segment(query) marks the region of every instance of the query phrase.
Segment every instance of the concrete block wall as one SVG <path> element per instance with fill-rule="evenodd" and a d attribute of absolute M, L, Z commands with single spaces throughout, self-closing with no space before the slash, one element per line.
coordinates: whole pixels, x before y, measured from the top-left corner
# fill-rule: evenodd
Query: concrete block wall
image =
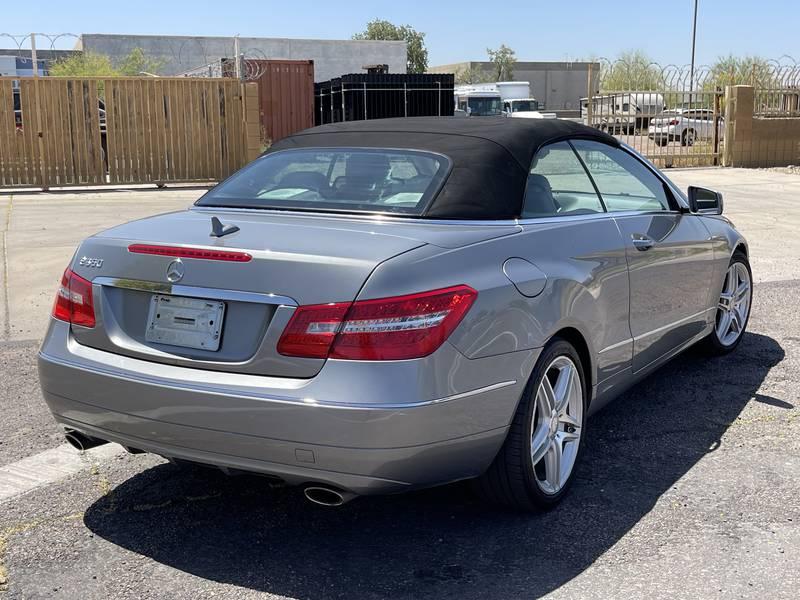
<path fill-rule="evenodd" d="M 239 48 L 246 58 L 313 60 L 315 65 L 315 81 L 323 81 L 345 74 L 362 72 L 365 65 L 388 64 L 391 73 L 406 73 L 406 43 L 402 41 L 325 40 L 278 38 L 241 38 L 239 40 Z M 140 48 L 150 57 L 162 61 L 161 75 L 176 75 L 216 61 L 234 56 L 234 37 L 194 36 L 166 36 L 111 34 L 82 34 L 77 48 L 110 56 L 115 61 L 121 60 L 136 48 Z"/>
<path fill-rule="evenodd" d="M 754 117 L 754 88 L 750 86 L 727 86 L 725 94 L 725 135 L 722 162 L 723 166 L 746 167 L 767 167 L 796 165 L 800 164 L 800 117 Z"/>

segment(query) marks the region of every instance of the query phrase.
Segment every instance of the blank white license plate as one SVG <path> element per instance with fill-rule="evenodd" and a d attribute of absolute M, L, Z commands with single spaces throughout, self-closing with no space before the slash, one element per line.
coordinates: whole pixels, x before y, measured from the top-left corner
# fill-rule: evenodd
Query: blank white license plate
<path fill-rule="evenodd" d="M 145 337 L 148 342 L 212 351 L 219 350 L 225 307 L 224 302 L 176 296 L 152 295 Z"/>

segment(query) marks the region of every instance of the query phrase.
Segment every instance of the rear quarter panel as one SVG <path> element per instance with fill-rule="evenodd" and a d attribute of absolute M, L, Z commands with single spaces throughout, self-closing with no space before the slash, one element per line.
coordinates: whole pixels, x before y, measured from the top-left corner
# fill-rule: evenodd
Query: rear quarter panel
<path fill-rule="evenodd" d="M 596 383 L 630 366 L 631 344 L 628 311 L 629 286 L 625 253 L 617 226 L 611 218 L 561 218 L 526 224 L 521 233 L 456 249 L 444 249 L 429 245 L 409 252 L 380 265 L 361 290 L 360 298 L 377 298 L 461 284 L 470 285 L 479 292 L 477 300 L 461 324 L 450 337 L 450 342 L 468 358 L 480 358 L 542 347 L 560 328 L 571 327 L 578 330 L 585 339 L 591 355 L 592 382 Z M 512 257 L 524 258 L 534 264 L 548 276 L 543 292 L 533 298 L 523 296 L 503 272 L 503 262 Z"/>

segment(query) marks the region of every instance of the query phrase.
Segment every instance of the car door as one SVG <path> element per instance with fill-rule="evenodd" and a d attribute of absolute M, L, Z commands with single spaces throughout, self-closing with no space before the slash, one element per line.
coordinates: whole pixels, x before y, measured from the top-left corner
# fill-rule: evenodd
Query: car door
<path fill-rule="evenodd" d="M 608 211 L 613 214 L 626 246 L 630 285 L 630 327 L 633 340 L 633 370 L 638 371 L 682 346 L 700 334 L 713 319 L 715 306 L 709 284 L 713 279 L 714 262 L 712 245 L 708 231 L 697 216 L 684 212 L 668 186 L 643 162 L 627 150 L 592 141 L 576 140 L 573 145 L 586 166 Z"/>
<path fill-rule="evenodd" d="M 532 160 L 520 222 L 523 226 L 518 256 L 532 264 L 547 277 L 548 285 L 539 298 L 537 309 L 543 319 L 561 320 L 565 318 L 579 322 L 596 356 L 596 373 L 598 384 L 630 369 L 632 346 L 628 314 L 629 284 L 624 244 L 613 216 L 607 213 L 589 176 L 571 145 L 565 141 L 545 145 Z"/>

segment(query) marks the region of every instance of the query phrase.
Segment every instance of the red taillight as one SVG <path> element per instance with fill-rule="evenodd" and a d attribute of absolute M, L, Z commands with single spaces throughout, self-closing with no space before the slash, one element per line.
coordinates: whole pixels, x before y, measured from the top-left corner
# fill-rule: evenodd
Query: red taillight
<path fill-rule="evenodd" d="M 298 307 L 286 327 L 278 343 L 278 350 L 282 355 L 314 358 L 327 358 L 330 348 L 351 303 L 333 303 L 331 304 L 313 305 Z"/>
<path fill-rule="evenodd" d="M 675 126 L 679 124 L 679 120 L 677 119 L 671 119 L 668 124 L 672 126 Z"/>
<path fill-rule="evenodd" d="M 128 251 L 132 253 L 146 254 L 164 256 L 178 258 L 188 258 L 223 261 L 240 262 L 248 262 L 252 259 L 251 255 L 245 252 L 183 247 L 170 246 L 146 244 L 133 244 L 128 247 Z"/>
<path fill-rule="evenodd" d="M 417 358 L 429 355 L 441 346 L 460 322 L 477 296 L 477 292 L 468 286 L 462 285 L 449 288 L 398 297 L 343 303 L 298 307 L 279 340 L 278 351 L 284 355 L 315 358 L 332 358 L 356 360 L 396 360 Z"/>
<path fill-rule="evenodd" d="M 52 312 L 54 318 L 77 325 L 89 328 L 94 328 L 96 323 L 93 304 L 92 287 L 91 282 L 79 276 L 68 268 L 63 274 Z"/>

